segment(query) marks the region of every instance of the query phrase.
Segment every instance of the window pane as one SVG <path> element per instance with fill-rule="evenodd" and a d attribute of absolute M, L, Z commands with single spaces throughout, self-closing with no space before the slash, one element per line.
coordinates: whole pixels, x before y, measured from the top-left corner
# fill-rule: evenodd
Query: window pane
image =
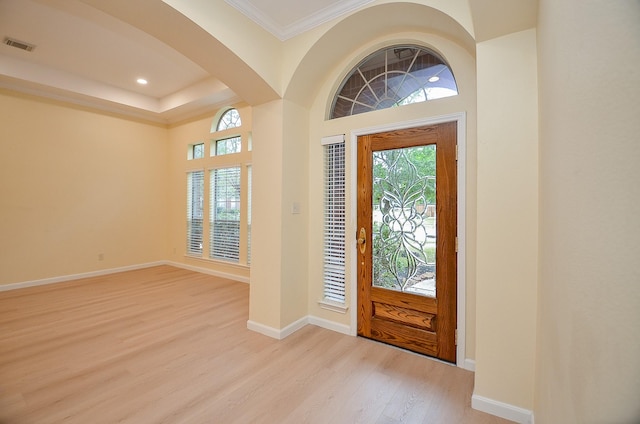
<path fill-rule="evenodd" d="M 204 143 L 198 143 L 196 144 L 190 144 L 188 147 L 188 152 L 187 159 L 189 160 L 203 158 L 204 156 Z"/>
<path fill-rule="evenodd" d="M 239 127 L 242 125 L 240 115 L 236 109 L 230 109 L 222 115 L 220 119 L 216 128 L 217 131 L 227 130 L 226 129 Z"/>
<path fill-rule="evenodd" d="M 345 165 L 345 142 L 324 145 L 324 279 L 324 299 L 341 303 L 345 303 Z"/>
<path fill-rule="evenodd" d="M 204 157 L 204 143 L 200 143 L 193 146 L 193 158 L 195 159 Z"/>
<path fill-rule="evenodd" d="M 373 286 L 387 289 L 412 293 L 436 298 L 436 207 L 436 145 L 429 145 L 373 152 L 373 184 L 372 209 L 373 231 L 371 236 L 373 253 Z"/>
<path fill-rule="evenodd" d="M 248 188 L 247 195 L 247 257 L 247 265 L 251 264 L 251 236 L 252 214 L 252 167 L 248 166 L 247 170 L 248 174 L 248 179 L 247 184 Z"/>
<path fill-rule="evenodd" d="M 216 156 L 228 154 L 239 153 L 241 152 L 241 136 L 229 138 L 228 139 L 218 140 L 215 143 L 215 154 Z"/>
<path fill-rule="evenodd" d="M 202 235 L 203 213 L 204 175 L 204 171 L 196 171 L 187 173 L 187 254 L 200 256 L 202 253 Z"/>
<path fill-rule="evenodd" d="M 211 184 L 210 230 L 210 258 L 234 262 L 239 262 L 240 229 L 240 167 L 232 167 L 234 168 L 217 169 L 210 172 Z"/>
<path fill-rule="evenodd" d="M 351 71 L 344 80 L 334 98 L 330 115 L 331 119 L 382 109 L 457 95 L 457 86 L 450 67 L 438 54 L 425 48 L 414 46 L 394 46 L 377 51 L 368 57 Z"/>

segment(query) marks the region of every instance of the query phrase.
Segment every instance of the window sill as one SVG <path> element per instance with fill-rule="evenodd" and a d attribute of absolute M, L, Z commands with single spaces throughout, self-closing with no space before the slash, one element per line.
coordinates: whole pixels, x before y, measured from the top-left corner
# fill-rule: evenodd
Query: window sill
<path fill-rule="evenodd" d="M 348 311 L 348 306 L 345 304 L 335 302 L 326 300 L 322 300 L 317 302 L 322 309 L 324 309 L 344 314 Z"/>

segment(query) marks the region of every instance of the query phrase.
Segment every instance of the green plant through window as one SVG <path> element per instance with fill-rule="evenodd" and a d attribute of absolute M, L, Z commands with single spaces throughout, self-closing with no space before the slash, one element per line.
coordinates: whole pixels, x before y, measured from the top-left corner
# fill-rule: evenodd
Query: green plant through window
<path fill-rule="evenodd" d="M 417 291 L 421 285 L 432 284 L 435 291 L 435 270 L 436 231 L 435 208 L 436 203 L 435 154 L 435 145 L 424 146 L 374 152 L 373 161 L 373 256 L 373 285 L 401 291 Z"/>

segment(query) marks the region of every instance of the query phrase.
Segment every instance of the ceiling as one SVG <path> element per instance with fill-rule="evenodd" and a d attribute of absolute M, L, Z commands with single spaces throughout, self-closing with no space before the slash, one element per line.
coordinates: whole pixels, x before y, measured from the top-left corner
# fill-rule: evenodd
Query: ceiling
<path fill-rule="evenodd" d="M 214 75 L 171 47 L 141 30 L 79 0 L 0 0 L 0 79 L 0 87 L 65 101 L 166 124 L 174 123 L 241 100 L 236 94 Z M 370 2 L 372 0 L 224 0 L 282 40 L 287 39 Z M 31 52 L 5 44 L 6 38 L 35 46 Z M 139 78 L 147 79 L 148 85 L 141 85 L 135 81 Z"/>
<path fill-rule="evenodd" d="M 311 1 L 291 0 L 224 0 L 283 41 L 300 34 L 321 24 L 359 8 L 374 0 L 315 0 Z"/>

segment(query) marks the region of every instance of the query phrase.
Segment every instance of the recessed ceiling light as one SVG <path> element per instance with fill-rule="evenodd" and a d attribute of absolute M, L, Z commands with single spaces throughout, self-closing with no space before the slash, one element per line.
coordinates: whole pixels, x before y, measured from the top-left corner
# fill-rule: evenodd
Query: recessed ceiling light
<path fill-rule="evenodd" d="M 433 76 L 429 78 L 428 81 L 432 83 L 435 82 L 439 81 L 439 77 L 437 76 Z"/>
<path fill-rule="evenodd" d="M 145 85 L 149 83 L 148 82 L 146 79 L 142 78 L 138 78 L 137 81 L 137 83 L 141 85 Z"/>

